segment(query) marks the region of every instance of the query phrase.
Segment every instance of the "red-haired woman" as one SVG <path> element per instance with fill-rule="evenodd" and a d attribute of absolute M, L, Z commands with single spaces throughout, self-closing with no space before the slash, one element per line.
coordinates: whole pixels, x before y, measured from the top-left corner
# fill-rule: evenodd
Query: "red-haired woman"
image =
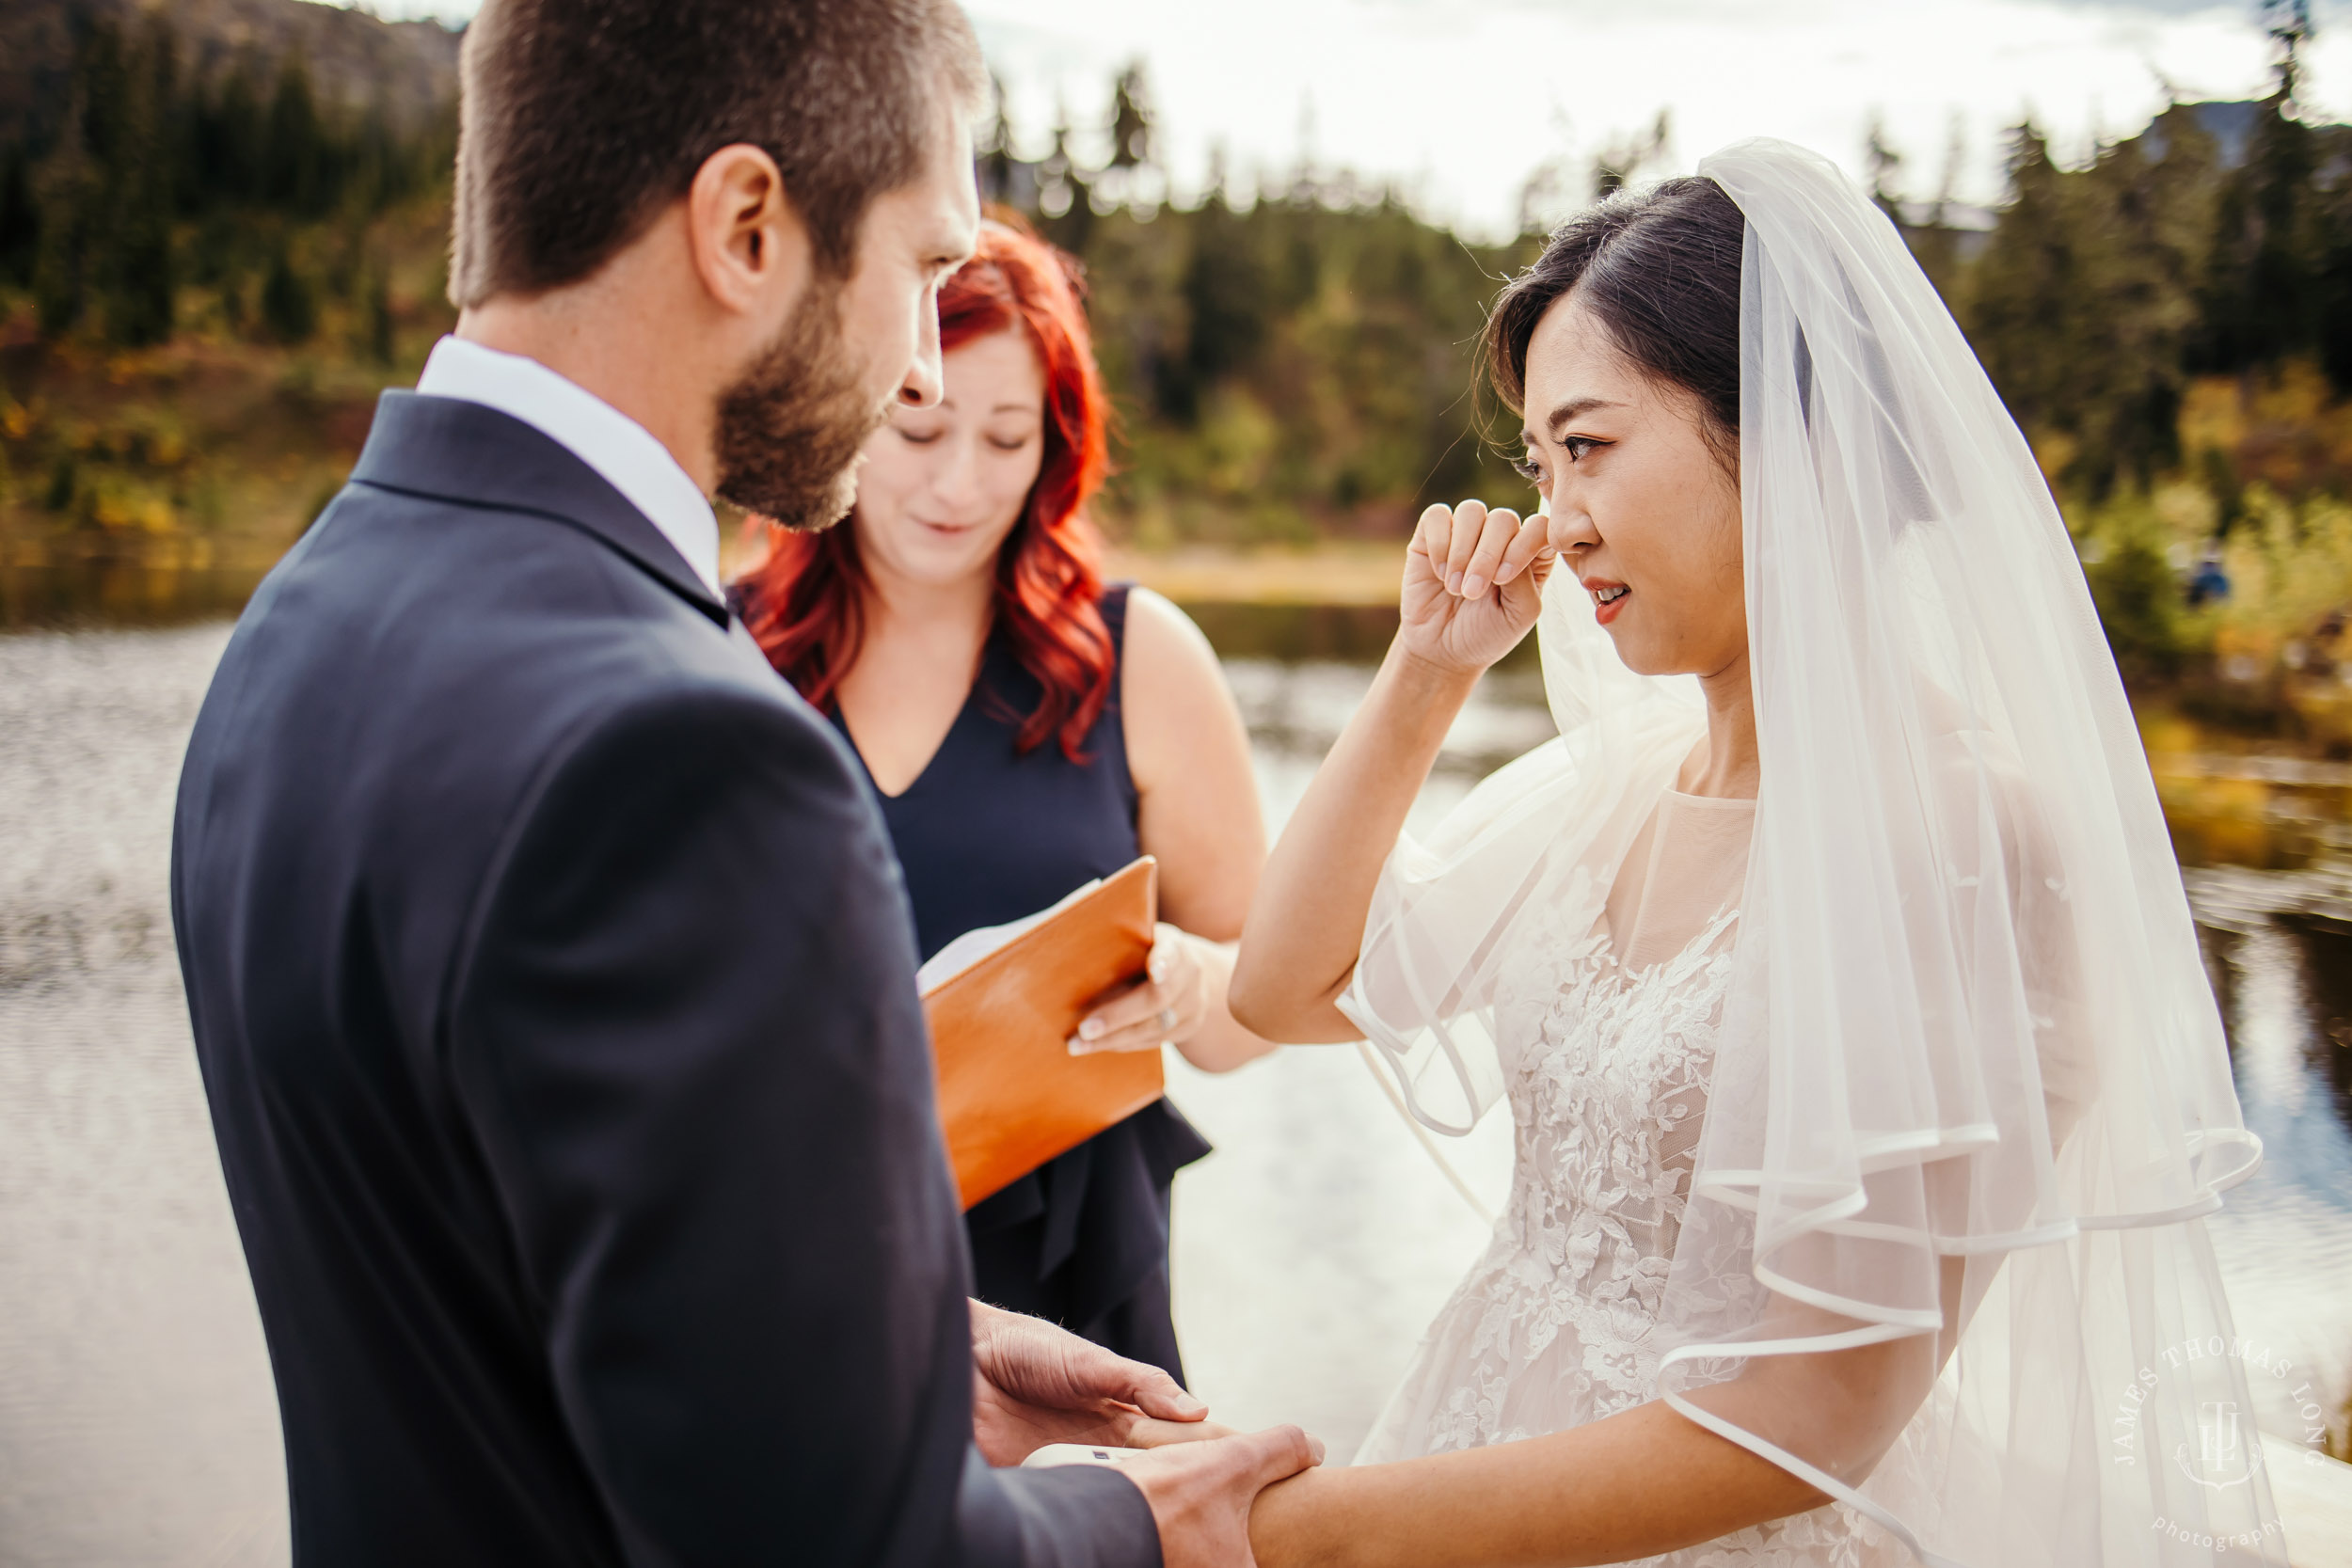
<path fill-rule="evenodd" d="M 1042 241 L 994 222 L 940 295 L 946 395 L 936 408 L 902 408 L 866 444 L 854 513 L 820 534 L 779 534 L 771 556 L 738 586 L 745 621 L 778 670 L 839 725 L 866 764 L 903 866 L 923 957 L 965 930 L 1026 916 L 1147 852 L 1158 859 L 1162 925 L 1146 981 L 1103 1000 L 1082 1025 L 1072 1051 L 1177 1049 L 1199 1068 L 1227 1070 L 1272 1048 L 1233 1022 L 1225 1001 L 1233 953 L 1266 847 L 1240 715 L 1207 642 L 1182 611 L 1152 592 L 1101 583 L 1086 507 L 1106 472 L 1106 410 L 1070 262 Z M 1059 1322 L 1116 1351 L 1183 1374 L 1169 1312 L 1168 1189 L 1174 1170 L 1209 1151 L 1200 1136 L 1163 1101 L 972 1208 L 966 1218 L 980 1298 Z"/>

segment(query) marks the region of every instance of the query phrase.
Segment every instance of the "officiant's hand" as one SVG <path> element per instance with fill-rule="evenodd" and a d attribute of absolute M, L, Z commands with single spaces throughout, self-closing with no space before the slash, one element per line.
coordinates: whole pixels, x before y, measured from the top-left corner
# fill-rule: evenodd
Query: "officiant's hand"
<path fill-rule="evenodd" d="M 1534 625 L 1541 606 L 1541 586 L 1557 559 L 1549 538 L 1549 520 L 1541 514 L 1523 519 L 1511 509 L 1490 509 L 1472 499 L 1454 507 L 1431 505 L 1422 515 L 1408 548 L 1400 601 L 1400 645 L 1414 657 L 1451 673 L 1476 674 L 1508 653 Z"/>
<path fill-rule="evenodd" d="M 1203 950 L 1215 947 L 1166 922 L 1159 922 L 1144 976 L 1098 997 L 1066 1046 L 1073 1056 L 1104 1052 L 1155 1051 L 1166 1044 L 1183 1048 L 1222 1003 L 1210 965 L 1204 961 Z M 1231 956 L 1225 956 L 1223 969 L 1230 971 Z"/>
<path fill-rule="evenodd" d="M 1127 1359 L 1048 1323 L 974 1301 L 970 1304 L 975 1374 L 974 1437 L 984 1458 L 993 1465 L 1017 1465 L 1039 1448 L 1056 1443 L 1139 1448 L 1223 1434 L 1226 1430 L 1205 1422 L 1207 1408 L 1160 1369 Z"/>

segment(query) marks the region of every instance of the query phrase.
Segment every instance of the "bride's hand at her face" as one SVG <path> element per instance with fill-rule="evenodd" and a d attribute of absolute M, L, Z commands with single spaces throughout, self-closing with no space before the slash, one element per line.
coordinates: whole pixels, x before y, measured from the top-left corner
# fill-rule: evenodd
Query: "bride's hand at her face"
<path fill-rule="evenodd" d="M 1510 509 L 1490 510 L 1473 499 L 1454 507 L 1432 505 L 1422 513 L 1408 549 L 1401 597 L 1400 642 L 1406 652 L 1438 669 L 1464 673 L 1478 673 L 1508 653 L 1534 624 L 1541 605 L 1541 586 L 1557 558 L 1549 542 L 1549 520 L 1540 514 L 1523 519 Z"/>

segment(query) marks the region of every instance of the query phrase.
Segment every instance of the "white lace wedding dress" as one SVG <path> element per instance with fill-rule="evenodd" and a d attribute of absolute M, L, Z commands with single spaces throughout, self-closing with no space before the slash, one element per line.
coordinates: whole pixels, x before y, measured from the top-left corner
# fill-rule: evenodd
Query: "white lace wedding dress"
<path fill-rule="evenodd" d="M 1755 803 L 1667 791 L 1628 855 L 1599 923 L 1585 932 L 1560 929 L 1537 916 L 1520 927 L 1498 969 L 1492 1001 L 1517 1140 L 1512 1191 L 1489 1246 L 1430 1326 L 1403 1385 L 1367 1439 L 1357 1463 L 1375 1463 L 1521 1439 L 1595 1421 L 1656 1398 L 1660 1351 L 1651 1337 L 1675 1245 L 1707 1095 Z M 1647 1561 L 1664 1568 L 1864 1568 L 1899 1556 L 1873 1526 L 1836 1505 Z"/>

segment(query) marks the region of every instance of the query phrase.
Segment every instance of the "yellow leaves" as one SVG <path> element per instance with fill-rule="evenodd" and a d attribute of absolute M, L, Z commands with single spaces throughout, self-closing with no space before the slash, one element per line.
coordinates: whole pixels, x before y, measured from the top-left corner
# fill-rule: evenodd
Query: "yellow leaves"
<path fill-rule="evenodd" d="M 2185 392 L 2177 427 L 2183 452 L 2196 454 L 2210 450 L 2233 453 L 2243 441 L 2246 423 L 2238 381 L 2233 377 L 2210 376 L 2191 380 Z"/>
<path fill-rule="evenodd" d="M 87 520 L 105 532 L 158 537 L 178 533 L 181 524 L 179 512 L 166 498 L 138 486 L 116 482 L 102 482 L 97 485 L 89 502 Z"/>
<path fill-rule="evenodd" d="M 2270 669 L 2281 641 L 2280 629 L 2255 617 L 2223 611 L 2224 618 L 2214 631 L 2213 649 L 2218 667 L 2234 678 L 2250 678 Z"/>
<path fill-rule="evenodd" d="M 2156 711 L 2140 715 L 2139 728 L 2144 749 L 2150 755 L 2152 763 L 2161 776 L 2168 754 L 2190 753 L 2199 750 L 2200 733 L 2196 726 L 2176 714 Z"/>
<path fill-rule="evenodd" d="M 2056 489 L 2059 478 L 2074 463 L 2082 449 L 2077 437 L 2064 432 L 2045 431 L 2031 438 L 2030 445 L 2037 463 L 2046 483 Z"/>
<path fill-rule="evenodd" d="M 2222 562 L 2233 586 L 2231 597 L 2221 610 L 2217 645 L 2259 657 L 2266 666 L 2286 641 L 2308 636 L 2314 623 L 2332 610 L 2352 607 L 2352 505 L 2330 498 L 2311 498 L 2298 506 L 2259 489 L 2249 496 L 2246 514 L 2224 545 Z"/>
<path fill-rule="evenodd" d="M 2310 361 L 2295 360 L 2265 377 L 2207 376 L 2188 383 L 2176 424 L 2181 452 L 2193 465 L 2214 451 L 2224 455 L 2241 482 L 2261 483 L 2288 496 L 2352 487 L 2352 404 L 2338 403 L 2323 372 Z"/>

